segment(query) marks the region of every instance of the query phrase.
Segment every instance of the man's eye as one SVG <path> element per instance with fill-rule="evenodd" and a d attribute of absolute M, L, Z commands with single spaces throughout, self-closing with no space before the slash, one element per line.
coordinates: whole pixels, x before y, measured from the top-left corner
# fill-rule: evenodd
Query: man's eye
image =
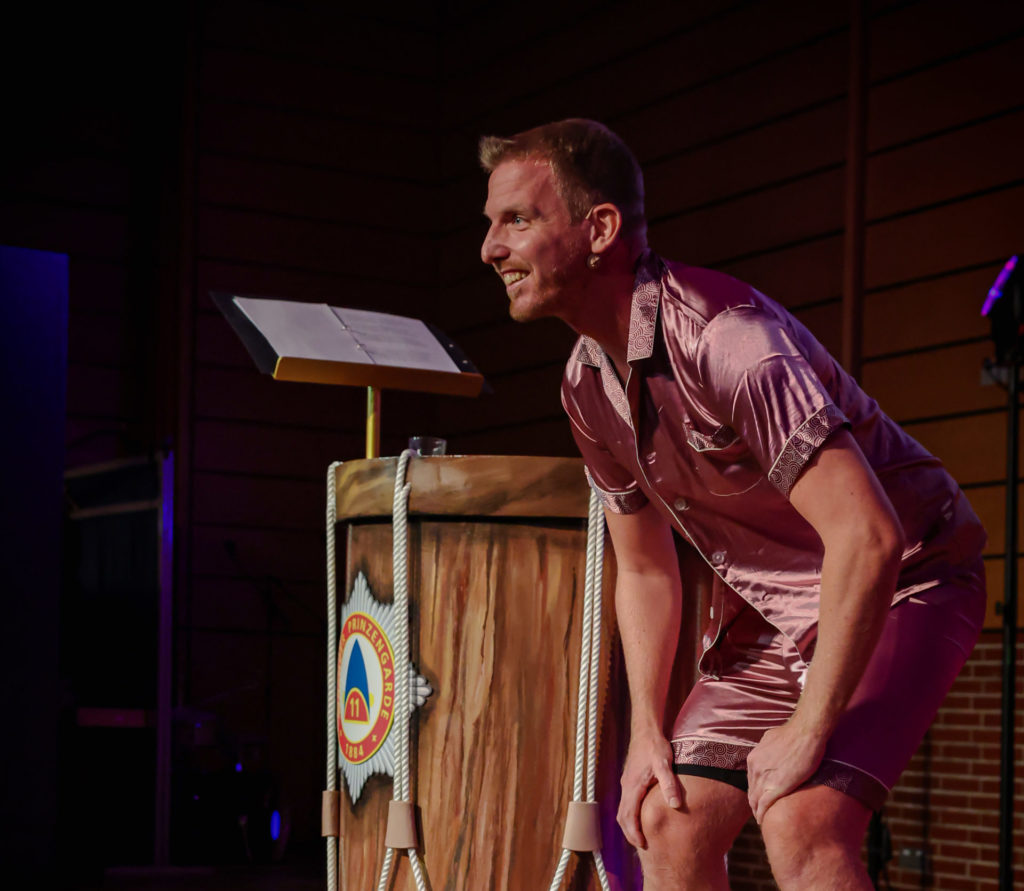
<path fill-rule="evenodd" d="M 516 214 L 511 219 L 512 224 L 517 226 L 525 224 L 525 219 L 523 216 Z"/>

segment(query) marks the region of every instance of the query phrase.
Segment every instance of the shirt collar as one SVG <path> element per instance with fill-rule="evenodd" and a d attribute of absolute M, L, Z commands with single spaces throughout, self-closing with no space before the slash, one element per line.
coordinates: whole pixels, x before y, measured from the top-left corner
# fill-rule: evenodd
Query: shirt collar
<path fill-rule="evenodd" d="M 648 249 L 642 254 L 637 263 L 634 287 L 632 297 L 627 350 L 627 362 L 651 357 L 653 349 L 661 290 L 662 264 L 660 258 Z M 585 335 L 581 335 L 575 357 L 578 362 L 600 368 L 603 351 L 597 341 Z"/>

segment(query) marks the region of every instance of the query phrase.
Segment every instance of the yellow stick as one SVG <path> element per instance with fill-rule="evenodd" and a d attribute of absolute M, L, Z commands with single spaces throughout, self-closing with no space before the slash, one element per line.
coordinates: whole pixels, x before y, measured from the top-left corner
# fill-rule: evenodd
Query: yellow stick
<path fill-rule="evenodd" d="M 366 458 L 378 458 L 380 451 L 380 390 L 370 385 L 367 389 Z"/>

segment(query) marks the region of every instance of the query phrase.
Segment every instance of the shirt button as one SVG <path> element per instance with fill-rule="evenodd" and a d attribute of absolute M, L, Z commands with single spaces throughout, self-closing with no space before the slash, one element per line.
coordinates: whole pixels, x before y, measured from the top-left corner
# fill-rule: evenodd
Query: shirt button
<path fill-rule="evenodd" d="M 725 561 L 726 554 L 722 551 L 715 551 L 711 556 L 711 560 L 712 564 L 717 566 L 723 564 Z"/>
<path fill-rule="evenodd" d="M 673 507 L 678 511 L 684 511 L 688 509 L 689 505 L 685 498 L 679 497 L 673 503 Z"/>

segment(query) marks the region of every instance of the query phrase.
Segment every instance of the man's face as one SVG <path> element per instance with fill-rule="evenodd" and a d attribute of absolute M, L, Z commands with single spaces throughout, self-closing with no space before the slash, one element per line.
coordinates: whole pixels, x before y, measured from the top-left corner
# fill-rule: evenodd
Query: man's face
<path fill-rule="evenodd" d="M 568 322 L 582 304 L 586 276 L 586 261 L 590 248 L 587 221 L 572 224 L 566 203 L 558 193 L 550 163 L 537 159 L 503 161 L 490 175 L 485 214 L 491 223 L 481 249 L 481 259 L 495 269 L 505 284 L 510 303 L 510 314 L 516 321 L 526 321 L 547 316 L 557 316 Z"/>

